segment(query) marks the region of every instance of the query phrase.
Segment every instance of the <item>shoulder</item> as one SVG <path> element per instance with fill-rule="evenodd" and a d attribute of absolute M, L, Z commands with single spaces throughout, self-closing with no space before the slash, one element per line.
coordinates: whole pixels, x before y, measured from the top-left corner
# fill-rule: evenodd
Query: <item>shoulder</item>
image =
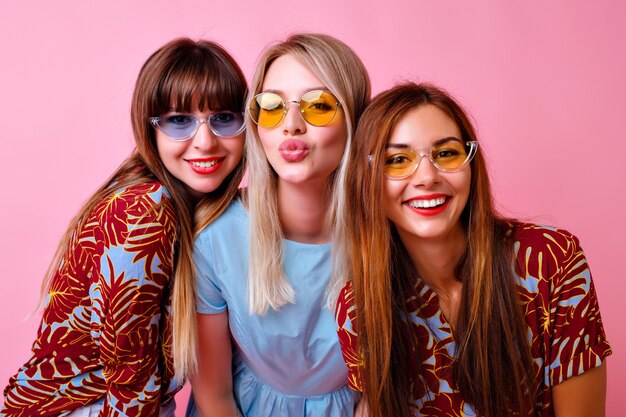
<path fill-rule="evenodd" d="M 557 268 L 576 257 L 584 257 L 579 240 L 575 235 L 566 230 L 549 226 L 537 225 L 529 223 L 511 223 L 510 233 L 512 233 L 515 258 L 519 264 L 522 263 L 529 265 L 548 267 L 552 269 Z"/>
<path fill-rule="evenodd" d="M 122 188 L 116 189 L 110 193 L 97 204 L 92 211 L 91 215 L 97 215 L 100 217 L 108 217 L 113 216 L 117 218 L 124 218 L 131 221 L 143 219 L 160 222 L 163 224 L 177 220 L 177 214 L 174 208 L 169 191 L 159 182 L 154 181 L 152 182 L 137 184 Z"/>
<path fill-rule="evenodd" d="M 137 184 L 116 190 L 110 194 L 110 198 L 124 201 L 132 205 L 143 206 L 147 209 L 158 206 L 168 206 L 172 207 L 173 205 L 170 193 L 161 183 L 157 181 L 152 182 Z"/>
<path fill-rule="evenodd" d="M 127 187 L 115 189 L 98 202 L 84 219 L 79 228 L 79 235 L 83 237 L 92 237 L 106 246 L 112 246 L 159 241 L 161 245 L 169 246 L 176 239 L 178 232 L 178 216 L 170 197 L 168 190 L 160 183 L 156 181 L 132 185 Z"/>
<path fill-rule="evenodd" d="M 566 246 L 572 244 L 578 245 L 578 238 L 567 230 L 545 225 L 540 225 L 529 223 L 509 223 L 515 242 L 533 244 L 536 246 L 548 246 L 553 245 Z"/>
<path fill-rule="evenodd" d="M 194 241 L 194 258 L 197 267 L 205 271 L 224 268 L 230 269 L 232 265 L 229 266 L 233 259 L 237 259 L 239 264 L 243 266 L 247 265 L 249 250 L 249 224 L 247 211 L 239 200 L 233 200 L 222 214 L 198 233 Z"/>
<path fill-rule="evenodd" d="M 591 272 L 577 237 L 569 232 L 562 229 L 525 223 L 519 223 L 512 226 L 514 258 L 514 267 L 518 280 L 518 284 L 527 301 L 533 300 L 535 304 L 539 303 L 549 310 L 553 309 L 554 305 L 561 305 L 569 307 L 574 307 L 585 304 L 586 300 L 595 301 Z"/>
<path fill-rule="evenodd" d="M 249 223 L 247 210 L 239 199 L 234 199 L 219 217 L 199 232 L 196 240 L 196 244 L 200 244 L 209 240 L 210 240 L 211 236 L 218 235 L 222 237 L 235 237 L 240 238 L 241 233 L 248 232 Z"/>

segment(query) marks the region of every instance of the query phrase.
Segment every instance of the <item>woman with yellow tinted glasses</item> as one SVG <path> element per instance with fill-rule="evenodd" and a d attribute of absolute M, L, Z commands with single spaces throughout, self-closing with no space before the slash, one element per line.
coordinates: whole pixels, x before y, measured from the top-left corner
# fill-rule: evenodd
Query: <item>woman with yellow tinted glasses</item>
<path fill-rule="evenodd" d="M 302 118 L 308 123 L 313 126 L 325 126 L 331 122 L 337 114 L 340 104 L 335 96 L 331 92 L 320 90 L 315 90 L 305 93 L 299 100 L 283 101 L 280 95 L 269 92 L 264 92 L 257 95 L 250 101 L 249 109 L 251 119 L 259 126 L 266 128 L 273 128 L 282 122 L 291 104 L 298 105 Z"/>
<path fill-rule="evenodd" d="M 525 223 L 499 216 L 494 209 L 489 179 L 474 129 L 462 108 L 445 91 L 431 85 L 403 84 L 377 96 L 361 118 L 350 155 L 347 190 L 348 217 L 343 240 L 346 266 L 351 281 L 344 288 L 338 300 L 336 316 L 343 354 L 350 371 L 350 387 L 363 393 L 369 417 L 452 416 L 604 416 L 606 358 L 611 352 L 605 337 L 591 275 L 577 238 L 565 230 Z"/>
<path fill-rule="evenodd" d="M 195 403 L 191 400 L 188 415 L 231 417 L 237 413 L 249 417 L 349 417 L 353 415 L 355 396 L 347 385 L 347 371 L 337 339 L 333 313 L 341 275 L 333 269 L 333 244 L 341 232 L 344 219 L 347 149 L 350 145 L 357 120 L 369 99 L 370 86 L 365 68 L 353 51 L 337 39 L 320 34 L 296 34 L 264 51 L 253 79 L 248 107 L 248 138 L 249 184 L 243 199 L 233 203 L 219 219 L 200 232 L 195 243 L 199 345 L 199 372 L 191 379 Z"/>

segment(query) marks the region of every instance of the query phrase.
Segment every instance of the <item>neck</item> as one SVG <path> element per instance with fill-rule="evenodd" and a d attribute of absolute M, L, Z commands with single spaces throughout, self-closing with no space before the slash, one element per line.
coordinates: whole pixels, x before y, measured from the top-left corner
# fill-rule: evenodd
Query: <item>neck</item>
<path fill-rule="evenodd" d="M 400 237 L 422 281 L 438 294 L 441 309 L 451 324 L 455 324 L 462 291 L 462 283 L 457 279 L 456 269 L 466 250 L 466 233 L 460 225 L 444 237 L 436 239 L 421 239 L 400 232 Z"/>
<path fill-rule="evenodd" d="M 277 191 L 278 197 L 278 208 L 280 221 L 285 238 L 298 242 L 316 244 L 329 242 L 330 234 L 327 224 L 331 195 L 327 181 L 313 181 L 302 184 L 294 184 L 283 181 L 279 178 Z"/>

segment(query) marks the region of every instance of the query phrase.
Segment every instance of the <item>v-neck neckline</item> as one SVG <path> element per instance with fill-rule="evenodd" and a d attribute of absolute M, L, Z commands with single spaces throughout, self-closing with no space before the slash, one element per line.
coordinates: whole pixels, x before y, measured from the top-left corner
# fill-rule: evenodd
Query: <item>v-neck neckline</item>
<path fill-rule="evenodd" d="M 418 277 L 416 281 L 415 290 L 416 294 L 422 301 L 421 305 L 414 305 L 418 308 L 413 309 L 423 320 L 428 320 L 433 316 L 432 312 L 435 311 L 443 327 L 440 327 L 440 330 L 444 330 L 452 336 L 454 328 L 445 314 L 439 303 L 440 299 L 437 293 L 426 283 L 422 279 Z M 423 314 L 424 307 L 427 307 L 427 309 L 430 313 Z"/>

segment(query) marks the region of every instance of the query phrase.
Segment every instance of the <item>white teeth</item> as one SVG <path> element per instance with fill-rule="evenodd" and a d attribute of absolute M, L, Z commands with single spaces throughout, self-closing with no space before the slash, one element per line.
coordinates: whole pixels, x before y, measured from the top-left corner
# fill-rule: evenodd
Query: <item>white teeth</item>
<path fill-rule="evenodd" d="M 217 160 L 213 160 L 211 161 L 204 161 L 200 162 L 196 161 L 190 161 L 194 166 L 202 168 L 207 168 L 215 165 L 218 161 Z"/>
<path fill-rule="evenodd" d="M 413 200 L 409 202 L 408 203 L 409 206 L 416 208 L 429 208 L 436 207 L 441 205 L 445 202 L 446 198 L 447 197 L 441 197 L 437 198 L 428 200 Z"/>

